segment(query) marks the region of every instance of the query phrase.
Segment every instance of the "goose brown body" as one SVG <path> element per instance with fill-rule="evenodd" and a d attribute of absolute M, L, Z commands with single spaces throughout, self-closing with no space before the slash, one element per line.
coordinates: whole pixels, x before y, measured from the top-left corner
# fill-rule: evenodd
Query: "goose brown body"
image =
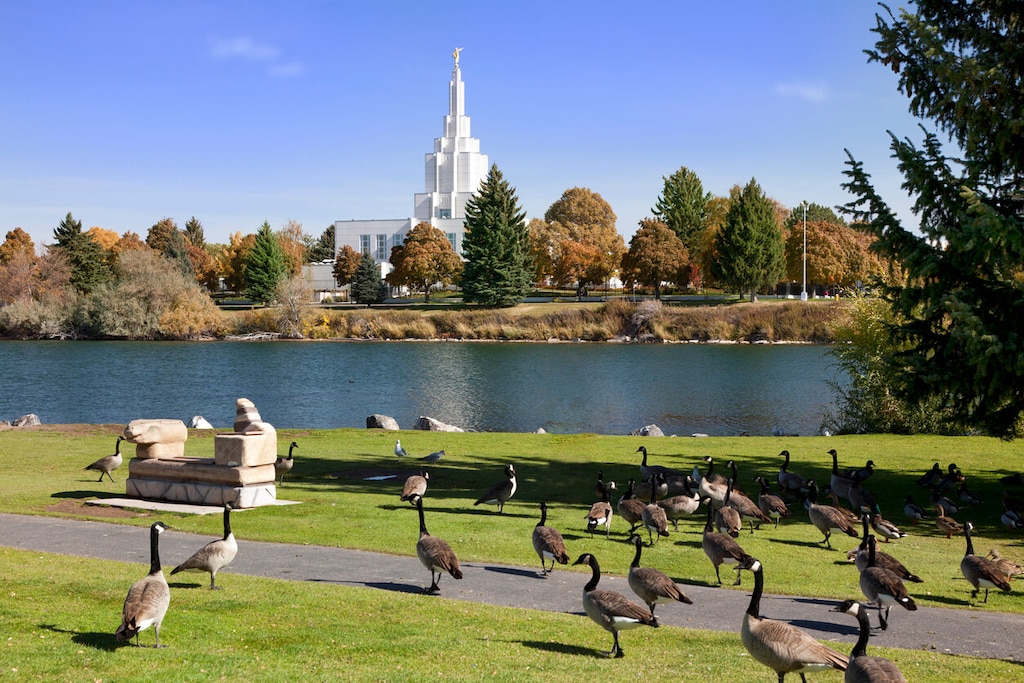
<path fill-rule="evenodd" d="M 171 571 L 172 575 L 185 571 L 210 572 L 210 590 L 219 588 L 215 585 L 215 578 L 218 571 L 229 564 L 236 557 L 238 546 L 231 529 L 230 516 L 231 509 L 230 505 L 224 505 L 223 520 L 224 533 L 222 538 L 208 543 L 186 560 L 177 566 Z"/>
<path fill-rule="evenodd" d="M 906 683 L 906 679 L 895 664 L 888 659 L 877 657 L 867 656 L 866 649 L 870 634 L 870 625 L 866 609 L 861 603 L 851 600 L 847 600 L 829 611 L 845 613 L 852 615 L 858 620 L 858 640 L 851 653 L 847 669 L 844 675 L 844 683 Z"/>
<path fill-rule="evenodd" d="M 151 566 L 147 576 L 133 583 L 126 597 L 122 612 L 122 622 L 114 634 L 119 642 L 134 639 L 139 646 L 138 636 L 141 631 L 153 627 L 155 634 L 155 647 L 160 649 L 159 636 L 160 628 L 169 606 L 170 598 L 170 590 L 162 571 L 159 554 L 159 535 L 169 527 L 160 522 L 155 522 L 150 529 Z"/>
<path fill-rule="evenodd" d="M 898 605 L 910 611 L 916 611 L 917 607 L 912 597 L 910 597 L 902 581 L 896 575 L 884 568 L 877 566 L 876 560 L 875 537 L 868 534 L 868 564 L 860 574 L 859 584 L 863 594 L 871 602 L 878 606 L 880 628 L 884 630 L 888 628 L 888 616 L 892 606 Z"/>
<path fill-rule="evenodd" d="M 990 558 L 975 555 L 971 535 L 974 528 L 973 524 L 969 521 L 964 524 L 964 532 L 966 539 L 966 550 L 960 564 L 962 575 L 973 586 L 972 597 L 976 597 L 981 588 L 985 588 L 985 601 L 987 604 L 989 589 L 998 589 L 1008 593 L 1011 589 L 1009 580 L 996 564 Z"/>
<path fill-rule="evenodd" d="M 498 482 L 492 486 L 489 490 L 475 501 L 473 505 L 488 504 L 493 504 L 497 505 L 499 513 L 502 513 L 504 504 L 514 495 L 517 490 L 517 479 L 515 470 L 512 464 L 505 465 L 505 473 L 506 479 Z"/>
<path fill-rule="evenodd" d="M 542 574 L 546 576 L 552 571 L 555 562 L 564 565 L 568 563 L 569 559 L 564 540 L 561 533 L 555 528 L 546 525 L 547 507 L 545 502 L 540 502 L 541 516 L 532 533 L 532 544 L 541 561 L 542 567 Z M 551 568 L 547 569 L 545 564 L 546 560 L 551 562 Z"/>
<path fill-rule="evenodd" d="M 100 471 L 100 476 L 98 481 L 102 481 L 104 476 L 107 476 L 112 483 L 114 481 L 110 473 L 121 466 L 123 462 L 123 457 L 120 451 L 121 442 L 127 439 L 122 435 L 119 435 L 116 440 L 115 453 L 98 459 L 84 468 L 86 470 Z"/>
<path fill-rule="evenodd" d="M 422 498 L 417 496 L 415 502 L 418 512 L 420 529 L 419 536 L 416 546 L 417 556 L 423 566 L 431 572 L 432 584 L 426 591 L 433 593 L 439 592 L 439 580 L 445 571 L 457 580 L 462 579 L 463 575 L 457 557 L 447 542 L 440 538 L 432 536 L 427 532 L 422 504 Z"/>
<path fill-rule="evenodd" d="M 714 566 L 718 583 L 722 583 L 720 576 L 720 565 L 724 564 L 731 565 L 737 565 L 752 559 L 733 538 L 726 534 L 715 532 L 712 520 L 713 511 L 710 501 L 705 501 L 708 513 L 702 539 L 702 548 L 707 556 Z M 732 585 L 739 585 L 742 580 L 738 571 L 736 580 Z"/>
<path fill-rule="evenodd" d="M 640 566 L 642 543 L 640 536 L 633 534 L 629 540 L 636 548 L 634 557 L 627 577 L 629 586 L 633 591 L 648 607 L 653 618 L 656 604 L 678 601 L 687 604 L 694 603 L 671 578 L 663 572 L 654 568 Z"/>
<path fill-rule="evenodd" d="M 586 564 L 591 567 L 592 577 L 583 589 L 582 601 L 585 612 L 592 621 L 613 634 L 613 648 L 607 655 L 611 657 L 623 657 L 624 653 L 619 644 L 618 631 L 647 626 L 658 627 L 658 622 L 651 612 L 630 601 L 618 592 L 598 589 L 601 574 L 598 560 L 591 553 L 584 553 L 572 564 L 577 565 Z"/>
<path fill-rule="evenodd" d="M 409 502 L 411 505 L 415 505 L 415 498 L 424 496 L 428 486 L 429 478 L 429 472 L 424 470 L 417 474 L 408 476 L 404 484 L 400 500 Z"/>
<path fill-rule="evenodd" d="M 604 526 L 606 530 L 606 538 L 610 533 L 610 527 L 614 511 L 610 501 L 611 493 L 617 489 L 614 482 L 605 483 L 599 479 L 599 485 L 601 500 L 593 503 L 587 515 L 586 522 L 588 531 L 592 536 L 594 531 L 600 526 Z"/>
<path fill-rule="evenodd" d="M 283 477 L 292 470 L 294 463 L 293 450 L 299 446 L 294 440 L 289 444 L 289 450 L 287 456 L 278 456 L 274 462 L 275 472 L 278 478 L 279 484 L 283 486 Z"/>
<path fill-rule="evenodd" d="M 837 509 L 832 506 L 817 503 L 818 490 L 815 482 L 812 480 L 807 484 L 810 492 L 804 503 L 811 523 L 825 535 L 823 541 L 831 550 L 830 537 L 833 529 L 839 530 L 851 537 L 857 537 L 858 534 L 851 521 Z"/>
<path fill-rule="evenodd" d="M 636 528 L 642 524 L 642 516 L 645 505 L 642 501 L 634 497 L 634 480 L 629 480 L 626 492 L 620 498 L 617 503 L 617 511 L 624 521 L 630 524 L 630 528 L 629 533 L 632 533 Z"/>
<path fill-rule="evenodd" d="M 778 528 L 781 518 L 788 518 L 790 514 L 789 508 L 782 498 L 772 493 L 768 481 L 763 477 L 760 476 L 755 479 L 761 486 L 761 491 L 758 497 L 758 505 L 762 513 L 775 521 L 775 528 Z"/>

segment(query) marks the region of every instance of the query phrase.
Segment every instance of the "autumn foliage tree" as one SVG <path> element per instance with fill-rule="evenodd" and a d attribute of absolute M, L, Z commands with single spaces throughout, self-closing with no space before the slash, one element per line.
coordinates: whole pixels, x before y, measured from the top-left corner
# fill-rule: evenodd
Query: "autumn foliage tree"
<path fill-rule="evenodd" d="M 426 222 L 420 222 L 407 233 L 402 244 L 393 248 L 389 259 L 394 269 L 386 277 L 387 282 L 394 287 L 406 286 L 424 292 L 424 301 L 428 303 L 431 287 L 436 284 L 447 285 L 456 281 L 463 268 L 462 260 L 455 252 L 445 233 Z"/>
<path fill-rule="evenodd" d="M 147 233 L 146 243 L 153 249 L 162 253 L 166 250 L 170 241 L 172 234 L 178 231 L 177 225 L 172 218 L 165 217 L 150 227 Z"/>
<path fill-rule="evenodd" d="M 598 284 L 607 280 L 620 267 L 622 255 L 626 252 L 624 240 L 616 230 L 616 217 L 610 205 L 597 193 L 585 188 L 575 187 L 565 191 L 559 199 L 551 205 L 543 218 L 550 226 L 551 235 L 550 242 L 555 245 L 552 260 L 554 264 L 554 277 L 559 285 L 574 284 L 579 295 L 589 284 Z"/>
<path fill-rule="evenodd" d="M 335 264 L 332 272 L 335 279 L 340 285 L 345 285 L 351 283 L 361 262 L 362 255 L 349 245 L 344 245 L 338 252 L 335 258 Z"/>
<path fill-rule="evenodd" d="M 628 250 L 622 259 L 622 275 L 624 284 L 628 287 L 635 284 L 652 287 L 656 299 L 660 299 L 662 282 L 679 282 L 687 276 L 687 268 L 689 261 L 687 249 L 677 234 L 662 221 L 646 218 L 641 220 L 639 228 L 632 238 Z"/>

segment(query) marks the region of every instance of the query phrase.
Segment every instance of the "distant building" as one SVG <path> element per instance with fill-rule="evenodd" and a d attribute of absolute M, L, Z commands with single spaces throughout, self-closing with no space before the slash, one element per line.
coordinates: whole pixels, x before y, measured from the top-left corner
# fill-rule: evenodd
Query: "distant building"
<path fill-rule="evenodd" d="M 449 88 L 449 112 L 443 119 L 443 136 L 434 140 L 434 151 L 425 155 L 425 191 L 414 195 L 414 216 L 409 218 L 366 220 L 340 220 L 335 222 L 335 252 L 347 245 L 360 253 L 369 254 L 381 265 L 383 275 L 391 270 L 389 260 L 391 249 L 402 244 L 405 236 L 412 227 L 421 222 L 426 222 L 446 233 L 456 252 L 462 254 L 466 202 L 479 188 L 489 169 L 488 157 L 480 152 L 480 141 L 470 136 L 470 118 L 465 115 L 464 85 L 459 65 L 459 47 L 453 53 L 454 63 Z"/>

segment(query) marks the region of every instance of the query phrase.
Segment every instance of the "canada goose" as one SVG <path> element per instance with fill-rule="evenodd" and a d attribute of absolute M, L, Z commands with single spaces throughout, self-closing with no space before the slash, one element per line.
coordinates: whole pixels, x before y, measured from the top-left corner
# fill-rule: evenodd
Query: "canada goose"
<path fill-rule="evenodd" d="M 771 521 L 770 517 L 762 511 L 760 507 L 744 494 L 736 489 L 736 484 L 735 480 L 731 480 L 731 487 L 729 491 L 726 506 L 732 508 L 737 511 L 741 520 L 747 521 L 750 525 L 750 532 L 754 533 L 754 522 L 757 522 L 759 527 L 762 522 Z"/>
<path fill-rule="evenodd" d="M 396 456 L 400 457 L 404 457 L 408 455 L 405 449 L 402 447 L 399 439 L 396 439 L 396 443 L 394 448 L 394 452 Z"/>
<path fill-rule="evenodd" d="M 668 536 L 667 525 L 667 517 L 664 509 L 657 505 L 657 493 L 655 487 L 652 492 L 650 503 L 643 508 L 641 515 L 642 525 L 648 530 L 651 547 L 655 544 L 655 536 Z M 661 479 L 659 474 L 655 479 Z"/>
<path fill-rule="evenodd" d="M 903 581 L 922 583 L 923 579 L 913 573 L 894 557 L 876 548 L 875 555 L 875 565 L 887 569 Z M 865 513 L 862 519 L 863 531 L 862 538 L 859 546 L 848 554 L 848 560 L 853 560 L 860 573 L 868 566 L 869 554 L 867 539 L 869 535 L 869 516 Z"/>
<path fill-rule="evenodd" d="M 977 504 L 983 504 L 983 500 L 968 489 L 966 481 L 963 481 L 958 488 L 958 496 L 963 503 L 979 505 Z"/>
<path fill-rule="evenodd" d="M 888 659 L 866 655 L 866 647 L 870 634 L 870 625 L 866 609 L 861 603 L 851 600 L 847 600 L 829 611 L 850 614 L 858 620 L 859 628 L 858 640 L 851 653 L 849 662 L 844 677 L 845 683 L 906 683 L 906 679 L 895 665 Z"/>
<path fill-rule="evenodd" d="M 917 524 L 918 522 L 928 518 L 927 514 L 923 507 L 914 502 L 912 495 L 907 495 L 905 498 L 904 513 L 911 521 L 912 524 Z"/>
<path fill-rule="evenodd" d="M 771 493 L 770 485 L 764 477 L 759 476 L 754 479 L 761 487 L 761 491 L 758 497 L 758 505 L 762 513 L 775 521 L 775 528 L 777 529 L 781 518 L 787 518 L 791 515 L 788 507 L 782 498 Z"/>
<path fill-rule="evenodd" d="M 782 450 L 779 455 L 785 458 L 783 465 L 780 468 L 777 477 L 777 481 L 783 493 L 796 497 L 803 497 L 806 493 L 806 480 L 800 475 L 788 470 L 790 463 L 790 454 L 788 450 Z"/>
<path fill-rule="evenodd" d="M 779 683 L 784 683 L 785 674 L 795 672 L 800 674 L 801 680 L 805 681 L 804 672 L 830 668 L 845 671 L 848 664 L 848 657 L 822 644 L 805 632 L 785 622 L 764 618 L 759 615 L 759 605 L 763 590 L 763 568 L 758 560 L 751 557 L 737 568 L 753 571 L 755 579 L 755 586 L 741 626 L 741 640 L 752 657 L 777 673 Z"/>
<path fill-rule="evenodd" d="M 713 472 L 714 462 L 710 455 L 704 458 L 708 465 L 708 469 L 701 478 L 698 487 L 698 494 L 703 498 L 711 499 L 711 504 L 719 508 L 724 502 L 725 495 L 727 488 L 727 478 L 717 473 Z"/>
<path fill-rule="evenodd" d="M 838 510 L 831 506 L 817 503 L 818 495 L 818 489 L 815 481 L 811 480 L 808 483 L 809 494 L 804 503 L 811 523 L 825 535 L 823 541 L 831 550 L 830 537 L 833 529 L 839 530 L 851 537 L 858 537 L 858 534 L 851 521 Z"/>
<path fill-rule="evenodd" d="M 429 454 L 418 459 L 427 463 L 435 463 L 441 460 L 446 454 L 444 449 L 436 451 Z"/>
<path fill-rule="evenodd" d="M 951 538 L 952 534 L 960 534 L 963 530 L 962 526 L 952 518 L 946 515 L 943 506 L 941 504 L 934 506 L 937 513 L 935 523 L 939 530 L 945 533 L 947 539 Z"/>
<path fill-rule="evenodd" d="M 729 505 L 732 494 L 732 481 L 730 478 L 727 482 L 727 489 L 723 506 L 716 511 L 715 516 L 715 520 L 716 526 L 720 532 L 725 533 L 734 538 L 737 538 L 742 528 L 742 520 L 738 511 L 733 507 Z"/>
<path fill-rule="evenodd" d="M 1001 556 L 1000 552 L 996 549 L 991 549 L 986 557 L 993 562 L 1003 575 L 1005 575 L 1008 581 L 1014 577 L 1019 575 L 1024 574 L 1024 566 L 1017 562 Z"/>
<path fill-rule="evenodd" d="M 737 565 L 753 558 L 743 550 L 739 544 L 727 534 L 714 532 L 714 527 L 712 521 L 713 508 L 708 500 L 704 500 L 708 511 L 702 538 L 702 547 L 705 553 L 714 566 L 718 582 L 721 586 L 720 569 L 720 564 Z M 731 585 L 740 585 L 741 579 L 740 573 L 737 571 L 736 581 Z"/>
<path fill-rule="evenodd" d="M 115 634 L 118 641 L 125 641 L 135 637 L 137 647 L 139 643 L 138 637 L 140 632 L 152 626 L 155 632 L 156 642 L 154 647 L 159 648 L 159 632 L 162 620 L 166 613 L 170 602 L 170 590 L 162 572 L 159 554 L 159 535 L 169 527 L 158 521 L 151 525 L 150 534 L 151 566 L 148 575 L 132 584 L 125 600 L 122 613 L 122 621 Z"/>
<path fill-rule="evenodd" d="M 888 543 L 890 539 L 898 539 L 906 537 L 906 533 L 901 531 L 894 523 L 883 518 L 881 514 L 879 505 L 875 504 L 870 520 L 871 526 L 877 534 L 883 538 L 884 542 Z"/>
<path fill-rule="evenodd" d="M 616 506 L 619 514 L 630 526 L 629 534 L 632 534 L 635 529 L 642 524 L 642 515 L 645 504 L 641 501 L 634 497 L 634 486 L 635 482 L 631 479 L 628 483 L 627 490 L 619 499 Z"/>
<path fill-rule="evenodd" d="M 656 502 L 665 512 L 667 520 L 673 524 L 674 530 L 678 531 L 678 520 L 683 517 L 694 513 L 699 508 L 700 502 L 700 496 L 686 486 L 683 493 L 681 493 Z"/>
<path fill-rule="evenodd" d="M 661 498 L 667 497 L 668 491 L 667 481 L 664 475 L 660 473 L 655 473 L 648 479 L 636 484 L 634 493 L 636 497 L 642 500 L 649 500 L 654 496 Z"/>
<path fill-rule="evenodd" d="M 645 446 L 640 446 L 636 452 L 642 454 L 642 459 L 640 467 L 641 481 L 650 479 L 654 474 L 659 473 L 666 477 L 682 475 L 682 473 L 674 469 L 668 467 L 657 465 L 647 465 L 648 452 Z"/>
<path fill-rule="evenodd" d="M 599 499 L 604 497 L 606 486 L 603 480 L 603 470 L 599 470 L 597 477 L 597 480 L 595 484 L 595 493 Z"/>
<path fill-rule="evenodd" d="M 977 556 L 974 552 L 971 534 L 975 526 L 968 520 L 963 527 L 966 540 L 966 550 L 960 564 L 961 572 L 966 580 L 973 586 L 971 597 L 975 598 L 981 588 L 985 588 L 985 598 L 983 602 L 987 603 L 989 589 L 999 589 L 1007 593 L 1011 591 L 1010 583 L 994 561 L 987 557 Z"/>
<path fill-rule="evenodd" d="M 277 457 L 274 465 L 279 481 L 279 485 L 283 486 L 283 481 L 284 475 L 291 471 L 294 463 L 293 454 L 293 450 L 298 447 L 297 442 L 293 441 L 290 444 L 288 454 L 286 457 L 282 456 Z"/>
<path fill-rule="evenodd" d="M 648 607 L 653 618 L 656 604 L 677 601 L 687 604 L 694 604 L 691 600 L 669 576 L 657 569 L 639 566 L 642 550 L 642 541 L 640 536 L 634 534 L 628 540 L 635 545 L 635 554 L 628 575 L 628 584 L 633 591 Z"/>
<path fill-rule="evenodd" d="M 218 571 L 229 564 L 235 557 L 238 549 L 236 540 L 231 530 L 230 519 L 231 505 L 224 505 L 223 524 L 224 533 L 223 538 L 209 542 L 186 560 L 177 566 L 171 571 L 172 575 L 182 571 L 190 571 L 209 572 L 211 575 L 210 590 L 218 589 L 215 585 L 215 576 Z"/>
<path fill-rule="evenodd" d="M 850 486 L 846 497 L 850 501 L 851 505 L 852 511 L 858 514 L 865 511 L 871 511 L 876 507 L 877 503 L 874 494 L 867 489 L 862 487 L 860 480 L 854 480 Z"/>
<path fill-rule="evenodd" d="M 407 478 L 404 484 L 400 500 L 404 501 L 408 501 L 411 505 L 415 505 L 415 498 L 424 496 L 428 486 L 429 478 L 429 472 L 425 470 L 421 470 L 419 474 L 411 475 Z"/>
<path fill-rule="evenodd" d="M 439 581 L 444 572 L 449 573 L 454 579 L 459 580 L 463 578 L 458 560 L 448 543 L 441 539 L 430 535 L 426 528 L 421 496 L 416 496 L 415 501 L 419 518 L 419 538 L 416 545 L 417 556 L 424 567 L 431 571 L 432 585 L 424 591 L 432 594 L 439 592 Z"/>
<path fill-rule="evenodd" d="M 910 597 L 902 581 L 893 573 L 876 565 L 876 544 L 875 537 L 869 534 L 867 543 L 868 553 L 868 564 L 860 574 L 859 584 L 862 592 L 869 602 L 875 603 L 878 607 L 880 626 L 882 630 L 887 629 L 889 612 L 892 606 L 898 605 L 910 611 L 916 611 L 917 607 L 912 597 Z"/>
<path fill-rule="evenodd" d="M 547 506 L 545 502 L 540 503 L 541 516 L 532 533 L 532 544 L 542 563 L 542 574 L 546 576 L 552 571 L 555 562 L 565 565 L 569 560 L 563 537 L 555 527 L 546 526 Z M 546 569 L 545 560 L 551 560 L 551 570 Z"/>
<path fill-rule="evenodd" d="M 832 457 L 832 468 L 830 478 L 830 488 L 841 498 L 849 498 L 849 490 L 853 483 L 853 480 L 841 474 L 838 467 L 837 454 L 836 449 L 830 449 L 827 453 Z"/>
<path fill-rule="evenodd" d="M 847 470 L 844 474 L 845 477 L 853 481 L 860 481 L 862 482 L 867 479 L 873 474 L 875 465 L 874 461 L 869 459 L 866 463 L 864 467 L 856 469 Z"/>
<path fill-rule="evenodd" d="M 824 495 L 831 501 L 831 505 L 841 512 L 846 517 L 855 523 L 860 521 L 860 515 L 855 513 L 841 504 L 837 495 L 833 491 L 829 490 Z"/>
<path fill-rule="evenodd" d="M 517 483 L 516 474 L 513 465 L 509 464 L 504 467 L 506 479 L 495 484 L 483 495 L 475 501 L 474 505 L 487 504 L 497 504 L 499 513 L 503 513 L 503 506 L 515 493 L 517 489 Z"/>
<path fill-rule="evenodd" d="M 117 437 L 114 453 L 103 457 L 86 466 L 85 470 L 101 471 L 98 481 L 101 482 L 105 474 L 113 484 L 114 481 L 110 473 L 122 465 L 123 458 L 120 452 L 121 442 L 127 439 L 121 434 Z"/>
<path fill-rule="evenodd" d="M 610 502 L 610 497 L 612 493 L 616 488 L 614 482 L 609 482 L 606 486 L 601 481 L 601 500 L 594 503 L 588 512 L 586 519 L 587 529 L 590 533 L 592 537 L 595 530 L 601 526 L 605 526 L 606 530 L 606 538 L 610 533 L 610 526 L 613 515 L 613 508 Z"/>
<path fill-rule="evenodd" d="M 929 489 L 938 483 L 943 474 L 943 473 L 938 462 L 935 462 L 930 470 L 929 470 L 916 481 L 917 486 Z"/>
<path fill-rule="evenodd" d="M 591 553 L 583 553 L 572 565 L 588 564 L 593 572 L 589 582 L 584 586 L 582 600 L 585 611 L 590 619 L 603 628 L 613 634 L 613 648 L 606 656 L 618 658 L 625 655 L 619 644 L 618 632 L 646 625 L 658 628 L 658 622 L 652 614 L 615 591 L 596 589 L 601 577 L 599 563 Z"/>

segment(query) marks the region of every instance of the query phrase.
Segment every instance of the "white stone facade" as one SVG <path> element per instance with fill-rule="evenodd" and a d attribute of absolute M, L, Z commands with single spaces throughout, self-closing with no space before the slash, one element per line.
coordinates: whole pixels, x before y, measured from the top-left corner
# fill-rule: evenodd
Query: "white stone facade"
<path fill-rule="evenodd" d="M 373 220 L 339 220 L 335 222 L 335 251 L 346 245 L 361 253 L 369 253 L 382 267 L 382 276 L 390 272 L 389 258 L 392 248 L 401 244 L 409 230 L 419 222 L 427 222 L 447 234 L 457 253 L 462 253 L 466 202 L 479 188 L 489 169 L 488 157 L 480 152 L 480 141 L 470 136 L 470 118 L 465 115 L 464 85 L 459 64 L 460 49 L 456 49 L 451 79 L 449 83 L 449 112 L 443 119 L 443 136 L 435 139 L 433 152 L 425 155 L 425 179 L 424 192 L 414 194 L 414 212 L 411 218 Z"/>

